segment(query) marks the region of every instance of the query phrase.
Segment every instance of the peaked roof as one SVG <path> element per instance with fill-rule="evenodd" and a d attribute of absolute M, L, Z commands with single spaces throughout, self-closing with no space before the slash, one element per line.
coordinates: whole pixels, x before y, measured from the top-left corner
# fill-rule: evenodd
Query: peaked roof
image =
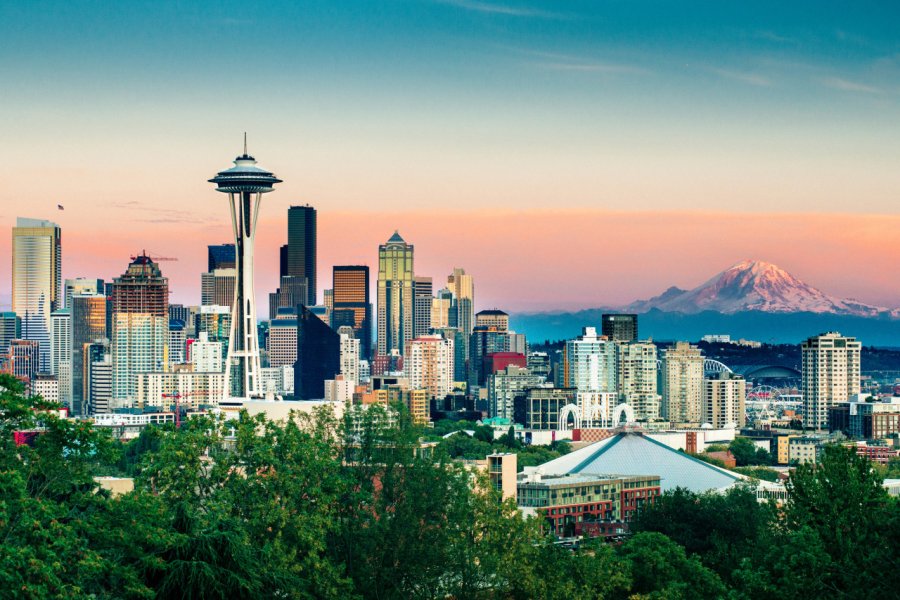
<path fill-rule="evenodd" d="M 660 475 L 662 491 L 683 487 L 695 492 L 727 488 L 742 480 L 740 475 L 710 464 L 667 446 L 640 433 L 632 432 L 623 432 L 543 464 L 539 468 L 544 475 L 593 474 L 617 473 L 624 475 Z"/>
<path fill-rule="evenodd" d="M 405 241 L 400 235 L 398 231 L 395 231 L 394 233 L 389 239 L 387 243 L 405 243 Z"/>

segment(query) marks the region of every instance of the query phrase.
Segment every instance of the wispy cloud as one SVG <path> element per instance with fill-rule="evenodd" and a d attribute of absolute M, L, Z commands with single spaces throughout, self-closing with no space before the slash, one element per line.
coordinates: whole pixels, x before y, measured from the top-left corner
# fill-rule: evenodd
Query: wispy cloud
<path fill-rule="evenodd" d="M 608 74 L 647 73 L 646 69 L 630 64 L 602 61 L 587 57 L 577 56 L 511 47 L 506 48 L 535 59 L 526 61 L 528 65 L 546 70 Z"/>
<path fill-rule="evenodd" d="M 149 223 L 204 223 L 203 219 L 191 211 L 176 209 L 167 209 L 130 200 L 114 202 L 108 205 L 112 208 L 126 210 L 134 212 L 146 214 L 143 218 L 136 218 L 135 221 Z"/>
<path fill-rule="evenodd" d="M 822 84 L 833 89 L 850 92 L 856 92 L 872 94 L 879 94 L 884 92 L 880 88 L 857 82 L 852 81 L 838 77 L 829 77 L 819 80 Z"/>
<path fill-rule="evenodd" d="M 764 40 L 784 44 L 798 44 L 799 42 L 797 39 L 781 35 L 771 30 L 761 30 L 754 33 L 754 37 Z"/>
<path fill-rule="evenodd" d="M 444 4 L 454 6 L 466 10 L 483 13 L 519 17 L 524 17 L 558 19 L 565 18 L 562 14 L 526 7 L 520 7 L 474 0 L 435 0 L 440 4 Z"/>
<path fill-rule="evenodd" d="M 724 78 L 739 81 L 746 84 L 761 87 L 771 87 L 775 84 L 768 78 L 753 72 L 737 71 L 727 69 L 715 68 L 710 68 L 709 71 Z"/>

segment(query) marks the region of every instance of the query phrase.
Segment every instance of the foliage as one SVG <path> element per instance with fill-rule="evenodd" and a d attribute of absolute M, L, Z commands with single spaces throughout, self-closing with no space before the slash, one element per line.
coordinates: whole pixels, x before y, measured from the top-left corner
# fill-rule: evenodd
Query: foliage
<path fill-rule="evenodd" d="M 733 471 L 761 481 L 775 482 L 779 481 L 779 475 L 777 471 L 763 466 L 758 466 L 754 467 L 737 467 L 730 469 Z"/>
<path fill-rule="evenodd" d="M 773 463 L 770 453 L 754 444 L 749 438 L 737 437 L 729 444 L 728 449 L 735 458 L 737 466 L 762 465 L 769 465 Z"/>

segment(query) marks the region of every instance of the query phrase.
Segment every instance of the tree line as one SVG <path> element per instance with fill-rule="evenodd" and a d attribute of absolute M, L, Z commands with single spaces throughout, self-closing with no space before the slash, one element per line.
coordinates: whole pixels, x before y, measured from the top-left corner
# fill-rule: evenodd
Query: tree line
<path fill-rule="evenodd" d="M 0 598 L 485 598 L 767 598 L 892 596 L 897 587 L 898 505 L 881 487 L 879 474 L 849 452 L 830 448 L 820 467 L 799 467 L 790 485 L 790 500 L 781 510 L 757 502 L 751 489 L 737 488 L 725 494 L 699 495 L 680 490 L 666 494 L 634 522 L 634 535 L 618 546 L 590 540 L 574 550 L 561 547 L 542 533 L 540 519 L 523 520 L 511 499 L 503 502 L 482 476 L 451 459 L 439 446 L 435 453 L 418 443 L 423 432 L 402 415 L 398 426 L 386 428 L 376 409 L 343 422 L 324 412 L 277 423 L 244 414 L 231 422 L 209 417 L 187 419 L 180 427 L 147 428 L 140 437 L 123 445 L 85 422 L 56 418 L 45 401 L 25 398 L 17 380 L 0 375 Z M 114 496 L 97 485 L 97 475 L 133 475 L 135 491 Z M 41 429 L 30 445 L 16 446 L 12 432 Z"/>

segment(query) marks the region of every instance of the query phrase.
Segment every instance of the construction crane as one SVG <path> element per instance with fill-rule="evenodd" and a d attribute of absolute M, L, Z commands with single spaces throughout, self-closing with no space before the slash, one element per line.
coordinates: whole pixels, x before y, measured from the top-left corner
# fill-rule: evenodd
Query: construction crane
<path fill-rule="evenodd" d="M 178 261 L 178 258 L 174 257 L 169 257 L 157 256 L 154 254 L 150 254 L 148 255 L 146 250 L 142 250 L 142 253 L 139 255 L 133 255 L 130 257 L 132 261 L 136 260 L 141 257 L 151 258 L 150 259 L 155 262 L 168 261 Z"/>
<path fill-rule="evenodd" d="M 180 428 L 181 418 L 180 401 L 182 398 L 186 398 L 194 396 L 209 396 L 209 391 L 196 391 L 194 392 L 188 392 L 183 394 L 180 392 L 168 393 L 163 393 L 161 397 L 174 399 L 175 403 L 175 417 L 176 429 Z"/>

